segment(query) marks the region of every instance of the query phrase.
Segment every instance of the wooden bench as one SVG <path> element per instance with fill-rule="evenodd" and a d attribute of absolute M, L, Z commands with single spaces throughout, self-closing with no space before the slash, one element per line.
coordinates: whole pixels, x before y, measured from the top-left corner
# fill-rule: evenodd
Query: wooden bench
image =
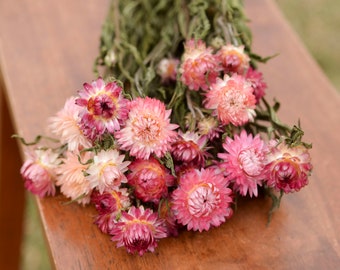
<path fill-rule="evenodd" d="M 96 211 L 91 207 L 84 208 L 76 204 L 62 205 L 66 199 L 62 196 L 36 200 L 50 252 L 51 264 L 57 269 L 336 269 L 340 264 L 340 183 L 339 179 L 340 105 L 339 95 L 320 70 L 280 13 L 273 0 L 246 0 L 245 4 L 254 38 L 254 51 L 263 56 L 279 53 L 278 57 L 260 67 L 269 86 L 268 101 L 275 97 L 281 102 L 280 118 L 291 125 L 299 118 L 306 134 L 305 139 L 314 143 L 312 153 L 314 169 L 309 185 L 297 194 L 284 196 L 280 210 L 275 213 L 271 224 L 267 227 L 267 212 L 270 206 L 270 200 L 261 198 L 250 201 L 242 201 L 232 219 L 220 227 L 204 233 L 182 232 L 178 238 L 170 238 L 160 241 L 157 252 L 146 254 L 142 257 L 128 255 L 124 249 L 116 249 L 109 236 L 102 234 L 92 222 Z M 47 118 L 55 114 L 62 106 L 66 98 L 81 88 L 82 83 L 95 79 L 91 69 L 98 47 L 100 29 L 108 8 L 108 1 L 50 0 L 2 0 L 0 4 L 0 47 L 1 129 L 0 236 L 0 268 L 5 269 L 15 269 L 18 265 L 24 201 L 23 184 L 18 173 L 21 165 L 22 149 L 10 136 L 14 132 L 32 140 L 36 134 L 44 133 Z"/>

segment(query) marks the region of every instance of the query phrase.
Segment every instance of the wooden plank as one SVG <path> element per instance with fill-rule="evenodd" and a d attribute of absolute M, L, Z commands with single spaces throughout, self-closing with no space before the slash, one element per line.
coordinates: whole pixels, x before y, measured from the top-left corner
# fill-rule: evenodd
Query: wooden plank
<path fill-rule="evenodd" d="M 340 260 L 340 227 L 338 191 L 340 187 L 338 180 L 340 115 L 338 111 L 340 103 L 338 94 L 313 61 L 283 18 L 272 0 L 248 1 L 246 6 L 254 36 L 254 51 L 262 55 L 281 54 L 266 65 L 260 67 L 269 85 L 268 97 L 276 97 L 282 102 L 281 117 L 284 121 L 292 124 L 300 118 L 308 140 L 314 143 L 312 154 L 315 168 L 308 187 L 296 194 L 285 196 L 280 209 L 274 216 L 270 226 L 265 226 L 270 201 L 261 197 L 252 201 L 242 200 L 233 218 L 222 226 L 203 233 L 182 232 L 178 238 L 169 238 L 161 241 L 156 252 L 146 254 L 142 257 L 128 255 L 124 249 L 116 249 L 108 236 L 101 234 L 92 221 L 96 211 L 91 207 L 84 208 L 75 204 L 63 205 L 66 199 L 61 196 L 37 200 L 53 263 L 57 269 L 287 269 L 335 269 Z M 62 105 L 65 99 L 80 89 L 83 82 L 94 79 L 91 71 L 93 59 L 96 55 L 101 24 L 106 13 L 108 1 L 97 3 L 86 1 L 16 0 L 3 0 L 0 4 L 1 65 L 10 106 L 15 122 L 16 131 L 28 138 L 44 132 L 47 118 L 55 113 Z"/>
<path fill-rule="evenodd" d="M 19 173 L 21 164 L 17 142 L 13 139 L 11 137 L 14 132 L 14 127 L 13 129 L 11 118 L 4 93 L 4 86 L 0 75 L 0 128 L 1 132 L 0 137 L 0 240 L 0 265 L 4 266 L 8 269 L 19 269 L 20 255 L 21 257 L 20 250 L 23 232 L 23 224 L 25 193 L 23 182 Z"/>

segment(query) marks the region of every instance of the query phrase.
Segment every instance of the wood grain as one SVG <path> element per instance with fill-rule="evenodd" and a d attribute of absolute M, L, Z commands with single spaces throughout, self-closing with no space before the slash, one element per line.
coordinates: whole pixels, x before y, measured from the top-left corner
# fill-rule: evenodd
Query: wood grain
<path fill-rule="evenodd" d="M 52 262 L 56 269 L 336 269 L 340 261 L 340 220 L 339 213 L 340 207 L 339 192 L 340 184 L 338 172 L 340 135 L 339 95 L 324 76 L 271 0 L 249 1 L 245 2 L 254 38 L 254 51 L 261 55 L 280 54 L 275 59 L 260 67 L 269 86 L 268 99 L 277 98 L 282 104 L 280 115 L 283 121 L 293 124 L 300 119 L 308 141 L 314 142 L 312 152 L 314 169 L 309 186 L 298 193 L 284 196 L 280 210 L 276 212 L 270 225 L 266 225 L 270 201 L 265 198 L 241 201 L 233 218 L 222 226 L 203 233 L 181 232 L 179 237 L 162 240 L 156 252 L 146 254 L 142 257 L 128 255 L 124 249 L 116 249 L 108 236 L 101 234 L 92 221 L 96 211 L 91 207 L 84 208 L 75 204 L 63 205 L 66 199 L 60 195 L 54 198 L 48 198 L 37 201 L 51 255 Z M 6 92 L 16 131 L 29 139 L 40 133 L 44 133 L 47 119 L 60 109 L 66 98 L 81 88 L 82 83 L 93 79 L 92 64 L 97 53 L 100 28 L 108 7 L 108 1 L 96 1 L 2 0 L 0 4 L 1 66 Z"/>

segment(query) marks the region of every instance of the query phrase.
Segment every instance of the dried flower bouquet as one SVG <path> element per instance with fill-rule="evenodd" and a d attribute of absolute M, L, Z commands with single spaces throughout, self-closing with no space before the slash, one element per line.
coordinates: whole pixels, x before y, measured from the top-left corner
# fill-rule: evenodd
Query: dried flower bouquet
<path fill-rule="evenodd" d="M 69 98 L 62 109 L 50 118 L 49 129 L 57 139 L 56 145 L 47 147 L 43 145 L 42 136 L 29 145 L 19 137 L 27 146 L 27 159 L 21 169 L 26 189 L 41 197 L 55 195 L 57 189 L 69 199 L 82 205 L 93 204 L 98 211 L 95 221 L 101 231 L 110 235 L 119 247 L 124 246 L 128 252 L 142 255 L 148 251 L 154 251 L 159 239 L 177 235 L 180 228 L 201 232 L 220 225 L 233 216 L 237 197 L 257 197 L 262 190 L 273 199 L 272 211 L 278 207 L 283 194 L 298 191 L 307 184 L 312 168 L 309 151 L 310 145 L 302 141 L 303 132 L 299 126 L 290 127 L 280 122 L 276 113 L 279 108 L 277 100 L 272 106 L 265 98 L 267 87 L 262 74 L 258 68 L 258 63 L 266 63 L 270 58 L 262 58 L 251 51 L 251 36 L 241 1 L 235 0 L 159 0 L 137 0 L 121 1 L 113 0 L 102 30 L 99 55 L 95 60 L 94 71 L 97 79 L 85 84 L 75 95 Z"/>

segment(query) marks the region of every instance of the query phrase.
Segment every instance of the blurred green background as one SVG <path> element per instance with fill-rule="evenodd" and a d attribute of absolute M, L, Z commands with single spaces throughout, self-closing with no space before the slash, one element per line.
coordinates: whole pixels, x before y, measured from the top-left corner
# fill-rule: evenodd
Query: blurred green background
<path fill-rule="evenodd" d="M 340 37 L 339 31 L 340 27 L 340 0 L 276 0 L 277 3 L 286 17 L 305 44 L 307 48 L 333 84 L 339 91 L 340 87 L 340 78 L 339 74 L 340 62 L 340 55 L 339 51 Z"/>
<path fill-rule="evenodd" d="M 340 4 L 339 0 L 275 0 L 292 26 L 305 44 L 307 48 L 333 84 L 339 91 L 340 87 L 340 76 L 338 75 L 340 64 L 340 54 L 338 50 L 340 42 L 340 36 L 339 32 L 340 26 Z M 27 207 L 25 221 L 25 226 L 24 239 L 22 249 L 22 258 L 21 269 L 26 270 L 46 270 L 51 269 L 39 218 L 32 195 L 27 194 Z"/>

